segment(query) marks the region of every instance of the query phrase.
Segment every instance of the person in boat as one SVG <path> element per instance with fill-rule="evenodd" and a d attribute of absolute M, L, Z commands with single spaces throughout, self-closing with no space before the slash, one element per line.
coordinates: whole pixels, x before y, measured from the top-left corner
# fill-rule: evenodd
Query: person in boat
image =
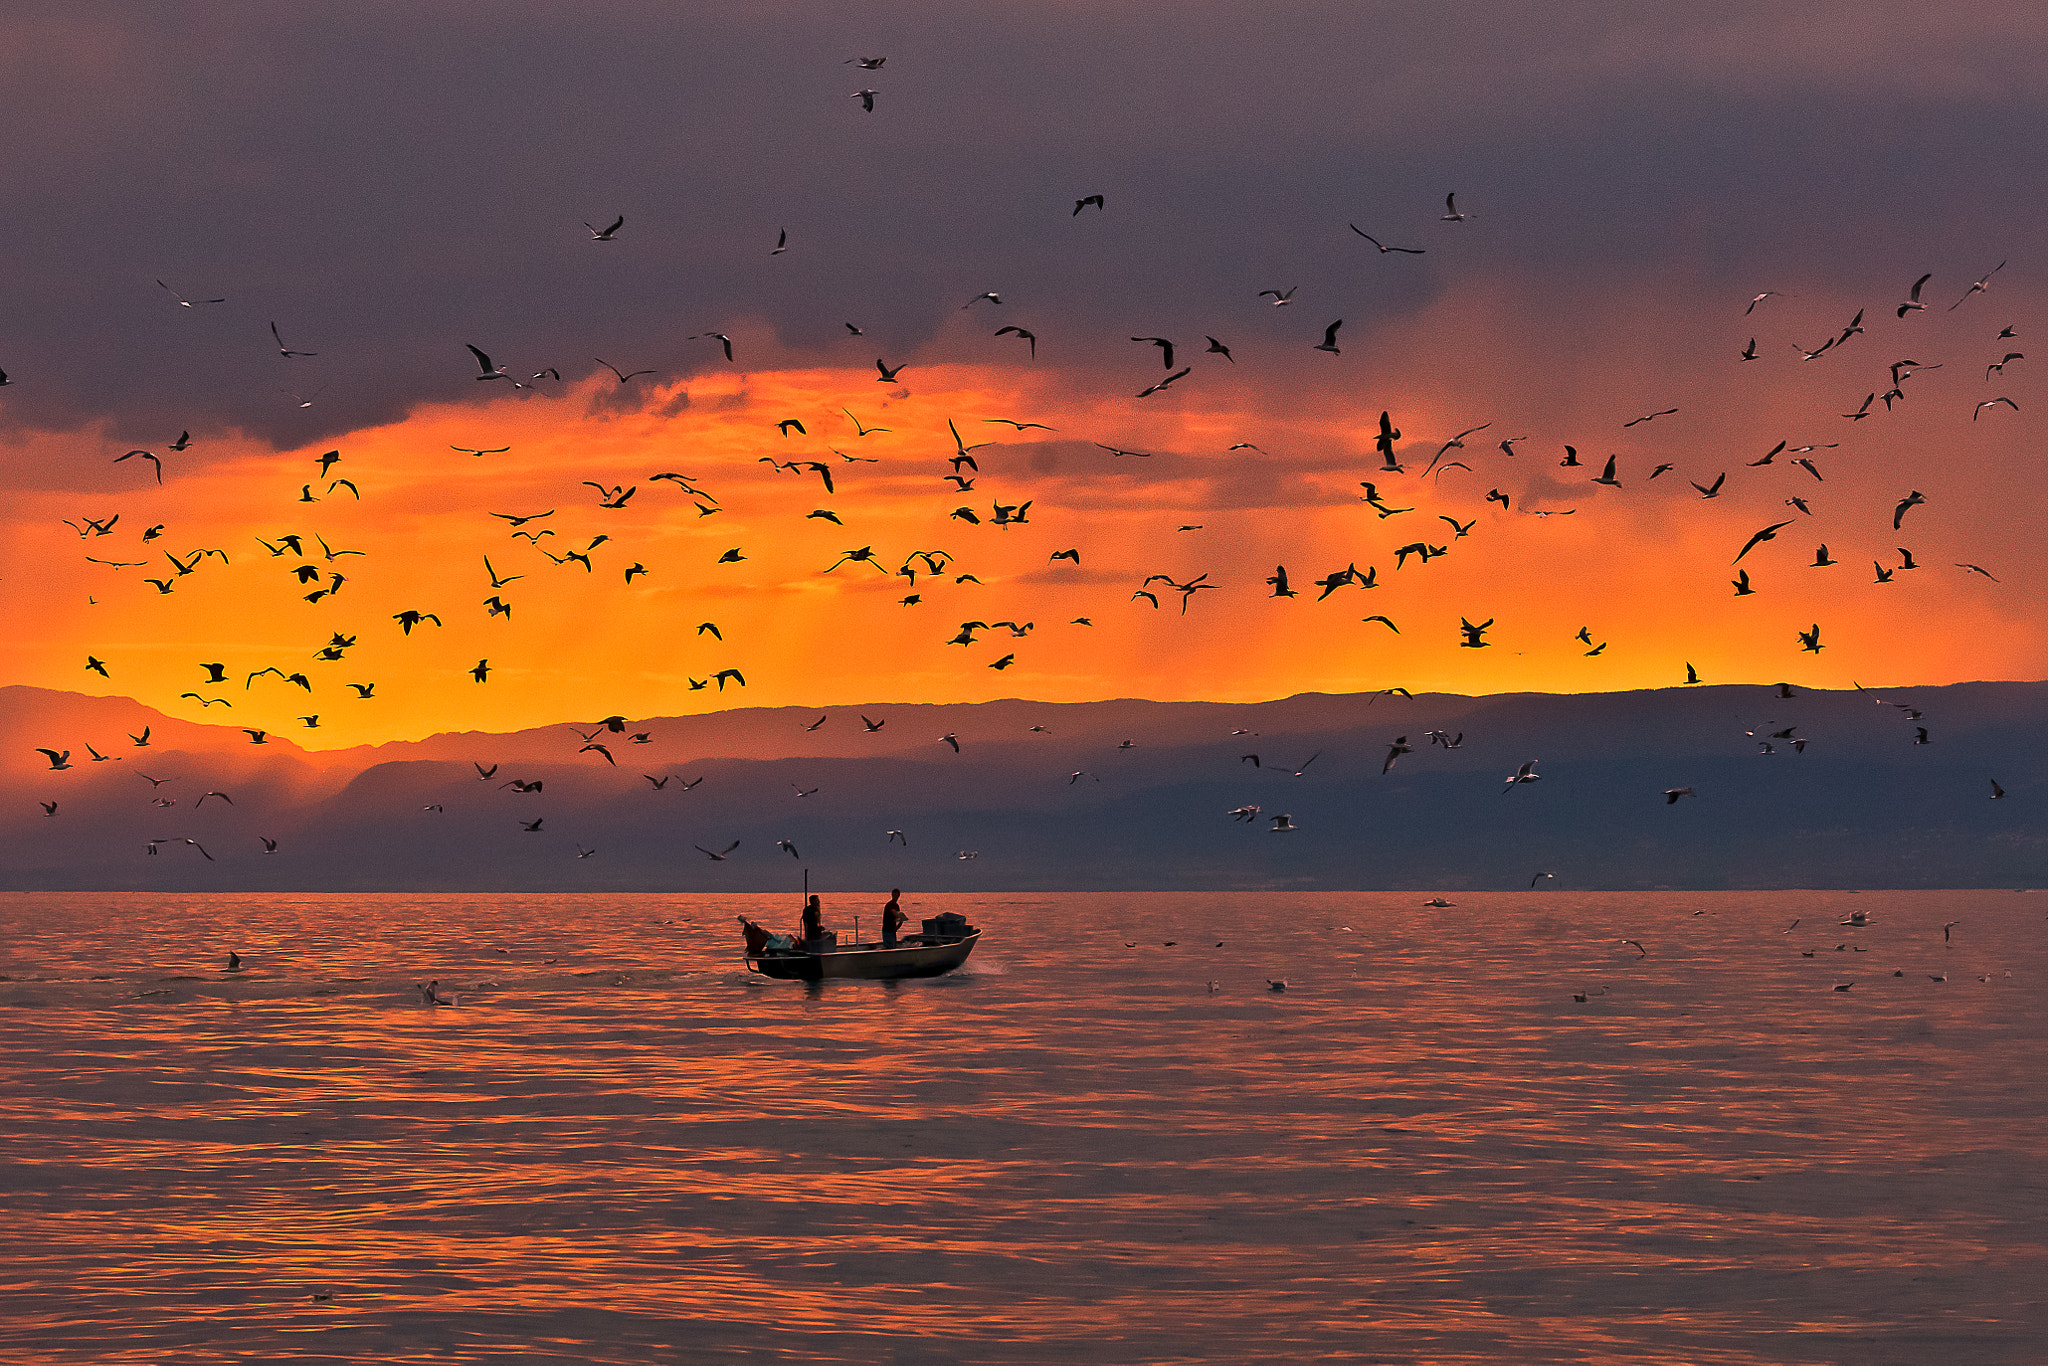
<path fill-rule="evenodd" d="M 823 931 L 821 902 L 818 895 L 810 895 L 802 912 L 802 939 L 808 943 L 815 941 L 822 937 Z"/>
<path fill-rule="evenodd" d="M 900 889 L 892 889 L 891 897 L 883 909 L 882 919 L 884 948 L 897 948 L 899 928 L 906 922 L 907 917 L 900 907 Z"/>
<path fill-rule="evenodd" d="M 746 951 L 750 955 L 758 956 L 767 950 L 770 934 L 763 927 L 743 916 L 736 917 L 742 925 Z"/>

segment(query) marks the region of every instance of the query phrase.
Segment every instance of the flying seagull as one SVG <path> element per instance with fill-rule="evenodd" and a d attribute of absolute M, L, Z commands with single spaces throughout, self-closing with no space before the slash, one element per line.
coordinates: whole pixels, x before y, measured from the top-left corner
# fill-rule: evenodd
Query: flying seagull
<path fill-rule="evenodd" d="M 1132 337 L 1130 341 L 1151 344 L 1159 348 L 1162 354 L 1163 368 L 1169 370 L 1173 369 L 1174 344 L 1170 339 L 1154 336 Z"/>
<path fill-rule="evenodd" d="M 1947 311 L 1953 311 L 1974 294 L 1987 291 L 1990 278 L 2004 268 L 2006 261 L 2001 261 L 1999 265 L 1971 284 L 1966 293 Z"/>
<path fill-rule="evenodd" d="M 482 373 L 474 378 L 481 381 L 510 378 L 503 366 L 494 364 L 490 356 L 472 344 L 465 344 L 475 358 Z"/>
<path fill-rule="evenodd" d="M 319 353 L 296 351 L 285 346 L 281 339 L 277 325 L 273 320 L 270 324 L 270 328 L 276 341 L 281 356 L 288 359 L 301 356 L 308 357 L 315 356 Z"/>
<path fill-rule="evenodd" d="M 1924 310 L 1925 305 L 1920 302 L 1920 295 L 1922 288 L 1931 278 L 1931 271 L 1921 276 L 1910 288 L 1909 299 L 1897 307 L 1897 316 L 1902 319 L 1908 312 Z"/>
<path fill-rule="evenodd" d="M 112 463 L 121 463 L 132 458 L 140 457 L 149 460 L 155 468 L 155 475 L 156 481 L 160 486 L 163 482 L 162 471 L 162 464 L 160 458 L 148 450 L 136 449 L 114 459 Z"/>
<path fill-rule="evenodd" d="M 1762 542 L 1774 540 L 1778 532 L 1793 523 L 1789 520 L 1766 527 L 1757 532 L 1747 541 L 1742 549 L 1731 563 L 1738 563 L 1749 551 Z"/>
<path fill-rule="evenodd" d="M 168 292 L 172 294 L 178 305 L 187 308 L 192 308 L 195 302 L 203 304 L 218 304 L 227 302 L 226 298 L 215 298 L 192 301 L 186 299 L 159 278 L 155 281 Z"/>
<path fill-rule="evenodd" d="M 1358 228 L 1353 224 L 1349 224 L 1350 229 L 1376 247 L 1380 253 L 1425 254 L 1426 249 L 1406 248 L 1382 244 L 1378 239 Z"/>
<path fill-rule="evenodd" d="M 1145 398 L 1162 391 L 1190 373 L 1192 367 L 1185 367 L 1180 370 L 1171 374 L 1166 378 L 1149 386 L 1137 394 L 1137 398 Z"/>
<path fill-rule="evenodd" d="M 641 369 L 630 372 L 622 372 L 615 366 L 598 358 L 594 358 L 601 365 L 608 369 L 618 378 L 618 382 L 622 385 L 626 383 L 631 379 L 640 375 L 651 375 L 657 373 L 654 369 Z"/>

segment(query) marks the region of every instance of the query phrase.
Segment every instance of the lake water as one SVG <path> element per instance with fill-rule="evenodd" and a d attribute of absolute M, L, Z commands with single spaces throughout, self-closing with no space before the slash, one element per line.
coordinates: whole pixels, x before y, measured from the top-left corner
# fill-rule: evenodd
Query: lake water
<path fill-rule="evenodd" d="M 741 970 L 735 913 L 793 925 L 794 900 L 751 896 L 9 895 L 0 915 L 0 1357 L 76 1362 L 631 1362 L 748 1359 L 867 1362 L 2038 1363 L 2048 1359 L 2048 895 L 2007 892 L 1609 894 L 1460 894 L 1442 910 L 1411 894 L 966 895 L 905 899 L 913 919 L 953 908 L 986 931 L 967 970 L 922 983 L 772 983 Z M 826 895 L 829 921 L 874 934 L 882 896 Z M 427 1008 L 413 985 L 433 977 L 461 1004 Z"/>

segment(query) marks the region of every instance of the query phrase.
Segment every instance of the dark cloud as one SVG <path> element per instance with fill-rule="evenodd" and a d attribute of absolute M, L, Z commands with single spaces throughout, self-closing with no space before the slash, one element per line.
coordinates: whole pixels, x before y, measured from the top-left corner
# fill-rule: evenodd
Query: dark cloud
<path fill-rule="evenodd" d="M 1251 15 L 1222 5 L 1061 7 L 971 13 L 929 4 L 870 12 L 796 3 L 720 11 L 625 3 L 594 12 L 515 3 L 464 7 L 209 5 L 202 14 L 87 4 L 5 24 L 0 226 L 8 300 L 0 363 L 14 378 L 0 422 L 56 429 L 105 418 L 117 442 L 239 426 L 288 446 L 477 393 L 467 342 L 526 374 L 551 366 L 583 376 L 597 355 L 675 376 L 727 366 L 704 331 L 733 334 L 738 367 L 928 359 L 1029 365 L 994 327 L 1013 322 L 1039 333 L 1038 361 L 1110 390 L 1154 378 L 1125 336 L 1223 337 L 1242 352 L 1300 355 L 1341 315 L 1349 338 L 1438 302 L 1457 280 L 1491 276 L 1555 307 L 1651 278 L 1737 292 L 1780 285 L 1892 291 L 1926 268 L 1961 283 L 2009 255 L 2008 288 L 2031 283 L 2040 241 L 2043 20 L 2027 11 L 1936 16 L 1909 7 L 1748 5 L 1652 15 L 1560 5 L 1469 5 L 1455 24 L 1395 6 L 1309 5 Z M 1345 228 L 1352 222 L 1429 255 L 1384 257 Z M 268 333 L 271 321 L 313 358 L 281 359 Z M 622 216 L 616 241 L 594 242 L 581 224 Z M 1295 306 L 1264 307 L 1255 292 L 1299 286 Z M 158 277 L 189 298 L 227 296 L 228 304 L 178 308 Z M 1449 189 L 1472 220 L 1438 222 Z M 880 72 L 842 65 L 848 55 L 887 55 Z M 1097 192 L 1107 206 L 1073 215 L 1073 200 Z M 848 93 L 879 90 L 872 115 Z M 1003 305 L 960 305 L 993 288 Z"/>

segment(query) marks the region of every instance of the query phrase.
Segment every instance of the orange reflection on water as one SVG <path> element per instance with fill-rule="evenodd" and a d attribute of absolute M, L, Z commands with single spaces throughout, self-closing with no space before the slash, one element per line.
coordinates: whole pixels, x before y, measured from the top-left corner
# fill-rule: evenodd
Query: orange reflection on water
<path fill-rule="evenodd" d="M 920 983 L 771 984 L 740 970 L 731 915 L 785 916 L 786 897 L 98 898 L 30 897 L 0 985 L 0 1041 L 14 1062 L 0 1096 L 16 1193 L 0 1214 L 12 1282 L 0 1342 L 98 1358 L 353 1355 L 555 1353 L 575 1359 L 778 1351 L 825 1360 L 1525 1360 L 1758 1362 L 1839 1359 L 1869 1337 L 1950 1336 L 1964 1360 L 2022 1361 L 2041 1308 L 2015 1290 L 2041 1262 L 2043 1211 L 2026 1181 L 2044 1108 L 2031 1079 L 2048 1043 L 2032 982 L 2047 963 L 2035 899 L 2004 894 L 1461 894 L 1454 909 L 1423 909 L 1412 894 L 917 897 L 913 916 L 955 906 L 988 931 L 968 972 Z M 431 975 L 464 1004 L 428 1010 L 411 984 Z M 217 972 L 211 949 L 225 937 L 243 946 L 244 975 Z M 1847 904 L 1871 911 L 1866 928 L 1836 925 Z M 1831 990 L 1854 958 L 1855 989 Z"/>

